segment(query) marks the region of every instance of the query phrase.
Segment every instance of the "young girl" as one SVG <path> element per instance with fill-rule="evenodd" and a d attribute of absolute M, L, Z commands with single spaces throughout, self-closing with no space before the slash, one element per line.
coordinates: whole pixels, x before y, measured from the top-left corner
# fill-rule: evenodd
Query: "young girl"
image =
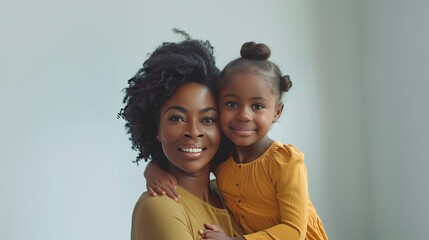
<path fill-rule="evenodd" d="M 288 75 L 283 76 L 278 67 L 268 59 L 271 53 L 270 49 L 264 44 L 256 44 L 250 41 L 241 47 L 241 57 L 231 62 L 223 69 L 218 80 L 219 94 L 220 126 L 224 134 L 233 144 L 232 153 L 228 159 L 214 168 L 218 186 L 223 196 L 225 203 L 246 233 L 243 237 L 248 240 L 257 239 L 318 239 L 328 239 L 321 221 L 309 197 L 307 173 L 304 161 L 304 155 L 295 146 L 274 141 L 267 135 L 273 123 L 277 122 L 281 115 L 284 106 L 282 100 L 283 93 L 288 91 L 292 85 Z M 156 191 L 161 194 L 178 197 L 171 182 L 163 180 L 172 176 L 159 177 L 158 173 L 149 175 L 146 170 L 145 174 L 149 190 L 154 196 Z M 201 236 L 206 239 L 228 239 L 221 229 L 214 225 L 206 224 L 205 229 L 200 231 Z M 153 164 L 149 168 L 158 168 Z"/>

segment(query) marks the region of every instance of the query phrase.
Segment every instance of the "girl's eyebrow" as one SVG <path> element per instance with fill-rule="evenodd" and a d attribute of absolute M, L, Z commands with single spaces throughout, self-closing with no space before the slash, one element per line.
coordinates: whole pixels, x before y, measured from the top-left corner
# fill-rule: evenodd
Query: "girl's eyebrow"
<path fill-rule="evenodd" d="M 164 112 L 164 113 L 168 111 L 173 109 L 176 110 L 186 113 L 190 112 L 185 108 L 181 106 L 171 106 L 167 108 Z M 217 109 L 213 107 L 206 107 L 199 111 L 201 113 L 205 113 L 210 111 L 214 111 L 217 112 Z"/>
<path fill-rule="evenodd" d="M 223 98 L 228 97 L 238 98 L 238 95 L 233 94 L 229 93 L 231 94 L 225 94 L 223 97 Z"/>
<path fill-rule="evenodd" d="M 258 97 L 253 97 L 249 99 L 254 100 L 258 100 L 269 101 L 269 100 L 263 97 L 256 96 Z M 230 97 L 235 98 L 239 98 L 239 96 L 235 94 L 225 94 L 222 98 Z"/>

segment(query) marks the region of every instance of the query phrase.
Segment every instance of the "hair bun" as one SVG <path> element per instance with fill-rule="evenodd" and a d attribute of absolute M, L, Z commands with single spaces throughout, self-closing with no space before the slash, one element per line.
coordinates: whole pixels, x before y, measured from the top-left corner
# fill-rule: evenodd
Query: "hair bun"
<path fill-rule="evenodd" d="M 287 92 L 288 92 L 288 91 L 292 86 L 292 81 L 290 79 L 289 75 L 283 75 L 285 76 L 281 77 L 280 82 L 280 87 L 282 91 Z"/>
<path fill-rule="evenodd" d="M 271 54 L 271 51 L 268 46 L 262 43 L 248 42 L 247 42 L 242 45 L 240 53 L 242 58 L 244 58 L 256 60 L 268 60 Z"/>

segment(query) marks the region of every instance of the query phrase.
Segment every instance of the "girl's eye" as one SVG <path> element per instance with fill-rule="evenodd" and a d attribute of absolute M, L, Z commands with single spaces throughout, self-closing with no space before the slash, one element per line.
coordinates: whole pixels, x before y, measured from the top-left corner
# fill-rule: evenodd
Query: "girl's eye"
<path fill-rule="evenodd" d="M 255 110 L 260 110 L 264 108 L 265 107 L 261 104 L 256 104 L 252 105 L 252 108 Z"/>
<path fill-rule="evenodd" d="M 174 116 L 170 116 L 168 119 L 169 121 L 176 122 L 184 122 L 185 120 L 182 116 L 176 115 L 172 115 Z"/>
<path fill-rule="evenodd" d="M 239 105 L 235 102 L 227 102 L 225 105 L 229 108 L 235 108 Z"/>

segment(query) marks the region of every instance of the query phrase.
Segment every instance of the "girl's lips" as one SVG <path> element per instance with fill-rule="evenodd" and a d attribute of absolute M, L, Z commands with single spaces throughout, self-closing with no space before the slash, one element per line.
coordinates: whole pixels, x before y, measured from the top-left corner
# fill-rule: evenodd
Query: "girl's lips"
<path fill-rule="evenodd" d="M 253 134 L 254 131 L 252 130 L 233 130 L 233 134 L 234 133 L 239 136 L 246 137 L 247 137 Z"/>
<path fill-rule="evenodd" d="M 247 137 L 253 134 L 255 130 L 255 129 L 239 127 L 231 127 L 230 130 L 234 133 L 239 136 L 246 137 Z"/>

